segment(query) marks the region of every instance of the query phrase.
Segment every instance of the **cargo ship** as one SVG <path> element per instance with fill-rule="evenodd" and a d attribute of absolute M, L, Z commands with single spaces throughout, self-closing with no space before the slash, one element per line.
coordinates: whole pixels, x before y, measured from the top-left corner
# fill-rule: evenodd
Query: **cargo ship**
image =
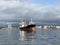
<path fill-rule="evenodd" d="M 20 26 L 19 27 L 21 31 L 33 32 L 34 32 L 35 26 L 35 24 L 32 20 L 32 18 L 30 22 L 25 21 L 27 20 L 22 20 L 20 24 L 19 23 Z"/>

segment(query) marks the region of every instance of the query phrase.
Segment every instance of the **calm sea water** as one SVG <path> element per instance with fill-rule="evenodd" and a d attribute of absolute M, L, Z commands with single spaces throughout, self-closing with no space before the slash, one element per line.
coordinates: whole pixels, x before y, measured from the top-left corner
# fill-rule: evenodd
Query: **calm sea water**
<path fill-rule="evenodd" d="M 31 33 L 23 32 L 25 31 L 21 31 L 18 29 L 14 28 L 10 29 L 6 28 L 4 29 L 0 29 L 0 45 L 60 45 L 60 30 L 49 30 L 39 29 L 35 29 L 35 32 Z"/>

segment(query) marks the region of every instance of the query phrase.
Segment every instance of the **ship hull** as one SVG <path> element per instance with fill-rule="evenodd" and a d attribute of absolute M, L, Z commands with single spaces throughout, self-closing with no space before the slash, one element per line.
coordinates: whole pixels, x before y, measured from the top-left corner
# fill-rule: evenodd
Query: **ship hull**
<path fill-rule="evenodd" d="M 35 27 L 36 26 L 32 24 L 30 25 L 29 25 L 25 27 L 20 27 L 20 30 L 23 31 L 30 32 L 34 32 Z"/>

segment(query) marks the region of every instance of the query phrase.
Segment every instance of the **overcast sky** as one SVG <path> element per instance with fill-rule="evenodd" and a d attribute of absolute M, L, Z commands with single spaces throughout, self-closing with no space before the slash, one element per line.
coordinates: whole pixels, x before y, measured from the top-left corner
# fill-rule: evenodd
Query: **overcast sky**
<path fill-rule="evenodd" d="M 2 20 L 9 19 L 7 20 L 12 19 L 10 20 L 15 19 L 13 20 L 18 19 L 21 17 L 28 17 L 26 16 L 31 17 L 36 19 L 47 20 L 56 20 L 60 19 L 60 0 L 0 0 L 0 20 Z"/>

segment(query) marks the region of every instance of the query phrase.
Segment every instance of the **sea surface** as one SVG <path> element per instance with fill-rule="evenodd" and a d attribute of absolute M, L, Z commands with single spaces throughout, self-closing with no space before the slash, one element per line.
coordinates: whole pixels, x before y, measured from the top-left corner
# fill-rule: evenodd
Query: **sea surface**
<path fill-rule="evenodd" d="M 45 29 L 35 29 L 35 32 L 29 33 L 23 31 L 19 31 L 21 30 L 17 28 L 10 28 L 12 29 L 8 28 L 4 28 L 0 29 L 0 45 L 60 45 L 60 30 L 52 29 L 51 30 L 49 29 L 43 30 Z"/>

